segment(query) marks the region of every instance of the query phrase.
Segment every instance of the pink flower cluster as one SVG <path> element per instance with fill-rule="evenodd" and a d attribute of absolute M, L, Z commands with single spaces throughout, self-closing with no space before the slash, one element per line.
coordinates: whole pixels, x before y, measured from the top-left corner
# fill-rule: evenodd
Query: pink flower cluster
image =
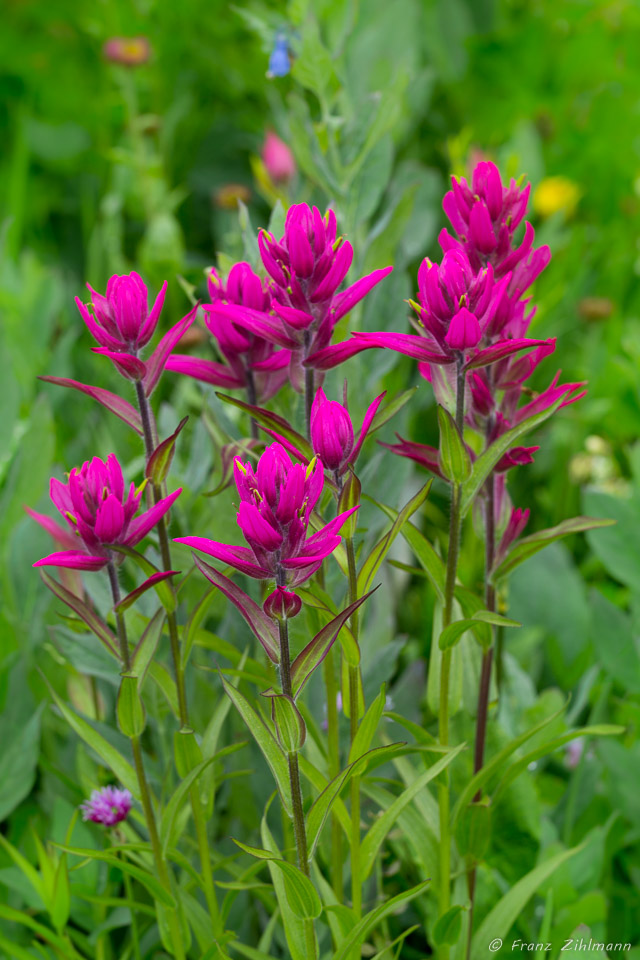
<path fill-rule="evenodd" d="M 132 795 L 128 790 L 110 786 L 98 790 L 94 790 L 89 800 L 84 802 L 80 807 L 84 821 L 90 821 L 110 827 L 114 826 L 126 819 L 132 807 Z"/>

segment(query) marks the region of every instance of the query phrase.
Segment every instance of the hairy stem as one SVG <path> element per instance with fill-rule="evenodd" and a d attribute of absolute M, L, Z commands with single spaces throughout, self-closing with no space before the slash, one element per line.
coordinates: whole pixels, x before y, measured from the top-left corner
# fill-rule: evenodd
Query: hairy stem
<path fill-rule="evenodd" d="M 298 865 L 305 875 L 309 876 L 309 868 L 307 842 L 297 753 L 293 751 L 288 753 L 288 762 L 290 783 L 292 798 L 294 833 L 296 844 Z M 289 645 L 288 624 L 287 619 L 280 619 L 279 624 L 280 650 L 280 667 L 282 691 L 285 696 L 293 698 L 291 675 L 291 665 Z"/>
<path fill-rule="evenodd" d="M 360 826 L 361 811 L 360 794 L 360 777 L 352 776 L 350 788 L 351 808 L 351 886 L 353 911 L 357 921 L 360 917 L 362 910 L 362 885 L 360 875 L 360 847 L 361 843 Z M 349 684 L 349 692 L 350 741 L 353 745 L 358 730 L 359 722 L 360 690 L 361 686 L 360 667 L 349 664 L 348 670 Z M 349 603 L 355 602 L 358 598 L 357 572 L 354 542 L 352 536 L 345 538 L 348 565 Z M 358 612 L 356 609 L 350 617 L 350 627 L 357 646 L 359 639 L 359 623 Z"/>
<path fill-rule="evenodd" d="M 130 740 L 143 811 L 148 831 L 156 871 L 158 878 L 168 893 L 172 896 L 171 879 L 163 856 L 149 787 L 144 767 L 142 751 L 139 736 L 132 736 Z M 186 960 L 178 915 L 175 909 L 168 909 L 167 915 L 174 955 L 178 960 Z M 130 672 L 131 666 L 125 620 L 123 614 L 116 610 L 116 620 L 124 673 Z M 121 601 L 121 595 L 115 566 L 111 560 L 107 567 L 115 607 Z"/>
<path fill-rule="evenodd" d="M 338 688 L 335 673 L 335 658 L 332 646 L 326 655 L 323 665 L 327 702 L 327 726 L 329 779 L 333 780 L 340 772 L 339 731 L 337 701 Z M 334 892 L 340 903 L 343 895 L 342 846 L 342 830 L 336 814 L 331 815 L 331 881 Z"/>
<path fill-rule="evenodd" d="M 254 373 L 250 368 L 247 368 L 245 372 L 247 400 L 250 405 L 255 406 L 257 403 L 257 394 Z M 250 421 L 251 437 L 256 441 L 259 437 L 259 430 L 257 422 L 252 417 Z"/>
<path fill-rule="evenodd" d="M 443 772 L 438 789 L 440 833 L 440 872 L 439 911 L 441 917 L 450 907 L 450 875 L 451 871 L 450 854 L 451 843 L 450 830 L 450 778 L 448 769 Z M 459 551 L 461 524 L 461 485 L 452 486 L 448 550 L 442 623 L 443 630 L 452 622 Z M 449 746 L 449 695 L 451 660 L 451 649 L 442 651 L 441 662 L 438 725 L 440 745 Z M 464 428 L 465 373 L 463 356 L 457 360 L 456 381 L 456 425 L 462 438 Z M 448 960 L 449 947 L 444 945 L 439 953 L 443 960 Z"/>
<path fill-rule="evenodd" d="M 214 927 L 218 916 L 218 908 L 208 849 L 204 808 L 195 784 L 189 792 L 193 817 L 197 836 L 205 896 Z M 172 661 L 177 691 L 180 726 L 184 731 L 190 728 L 184 671 L 182 665 L 177 618 L 174 611 L 167 611 L 167 617 Z M 137 399 L 142 421 L 146 462 L 148 463 L 157 443 L 157 435 L 153 414 L 142 384 L 139 380 L 136 384 Z M 168 571 L 172 569 L 170 546 L 166 517 L 164 516 L 158 522 L 157 527 L 163 570 Z M 159 484 L 152 484 L 152 496 L 155 504 L 162 498 L 163 492 Z M 174 586 L 168 579 L 169 589 L 173 592 Z"/>

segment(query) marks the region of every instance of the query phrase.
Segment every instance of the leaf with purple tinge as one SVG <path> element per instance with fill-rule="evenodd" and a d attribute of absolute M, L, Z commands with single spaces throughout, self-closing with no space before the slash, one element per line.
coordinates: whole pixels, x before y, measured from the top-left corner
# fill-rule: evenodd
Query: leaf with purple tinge
<path fill-rule="evenodd" d="M 180 571 L 170 571 L 164 572 L 160 571 L 155 573 L 121 600 L 114 608 L 121 612 L 127 609 L 137 601 L 137 599 L 150 589 L 155 587 L 158 583 L 163 581 L 170 577 L 177 575 Z"/>
<path fill-rule="evenodd" d="M 261 608 L 232 581 L 205 562 L 194 556 L 194 562 L 207 579 L 220 589 L 225 595 L 237 608 L 264 649 L 270 659 L 275 663 L 279 663 L 280 656 L 278 628 L 274 622 L 264 614 Z"/>
<path fill-rule="evenodd" d="M 139 412 L 127 401 L 107 390 L 66 378 L 62 378 L 51 376 L 39 376 L 40 380 L 57 385 L 74 389 L 86 394 L 94 399 L 121 419 L 139 434 L 143 434 L 142 422 Z"/>
<path fill-rule="evenodd" d="M 163 371 L 170 354 L 183 335 L 195 320 L 199 304 L 196 304 L 189 313 L 174 325 L 162 338 L 149 358 L 146 362 L 146 372 L 143 382 L 146 396 L 149 397 L 155 388 Z"/>
<path fill-rule="evenodd" d="M 607 518 L 596 518 L 579 516 L 564 521 L 554 527 L 538 531 L 519 540 L 511 549 L 501 564 L 492 571 L 492 580 L 496 581 L 510 573 L 525 560 L 555 541 L 575 533 L 613 525 L 617 521 Z"/>
<path fill-rule="evenodd" d="M 295 449 L 299 451 L 309 460 L 313 457 L 313 451 L 309 442 L 292 428 L 286 419 L 266 409 L 245 402 L 236 398 L 217 392 L 216 395 L 224 402 L 243 410 L 262 426 L 271 430 L 280 437 L 284 437 Z"/>
<path fill-rule="evenodd" d="M 61 600 L 76 613 L 105 646 L 114 657 L 118 657 L 116 637 L 96 613 L 81 599 L 73 594 L 47 574 L 41 571 L 41 576 L 46 586 Z"/>
<path fill-rule="evenodd" d="M 489 365 L 505 358 L 519 351 L 539 346 L 546 346 L 550 341 L 546 340 L 538 340 L 522 338 L 502 341 L 479 351 L 464 367 L 466 371 Z"/>
<path fill-rule="evenodd" d="M 180 422 L 173 434 L 164 440 L 160 442 L 149 458 L 145 472 L 145 476 L 151 479 L 155 485 L 160 485 L 165 479 L 169 471 L 174 456 L 176 440 L 178 436 L 186 424 L 189 418 L 186 415 Z"/>
<path fill-rule="evenodd" d="M 375 588 L 348 606 L 319 631 L 316 635 L 294 660 L 291 666 L 291 679 L 294 698 L 298 696 L 312 673 L 322 661 L 337 638 L 341 628 L 354 611 L 359 608 L 378 587 Z"/>

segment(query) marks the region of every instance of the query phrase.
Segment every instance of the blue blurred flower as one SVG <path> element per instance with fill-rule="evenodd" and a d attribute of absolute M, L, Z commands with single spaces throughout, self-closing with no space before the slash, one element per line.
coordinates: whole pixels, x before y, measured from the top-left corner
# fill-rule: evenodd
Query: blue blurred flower
<path fill-rule="evenodd" d="M 273 50 L 270 55 L 267 76 L 268 78 L 286 76 L 290 71 L 290 59 L 288 39 L 284 33 L 277 33 L 275 37 Z"/>

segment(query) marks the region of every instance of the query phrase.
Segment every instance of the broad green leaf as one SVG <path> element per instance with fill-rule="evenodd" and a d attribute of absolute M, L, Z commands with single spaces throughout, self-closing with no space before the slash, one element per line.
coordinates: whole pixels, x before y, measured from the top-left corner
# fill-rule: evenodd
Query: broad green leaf
<path fill-rule="evenodd" d="M 303 719 L 292 698 L 282 694 L 274 694 L 270 696 L 273 722 L 275 727 L 277 739 L 285 753 L 289 754 L 298 752 L 302 747 L 306 739 L 306 727 Z"/>
<path fill-rule="evenodd" d="M 433 481 L 429 480 L 396 516 L 390 529 L 375 546 L 363 564 L 358 576 L 358 593 L 362 594 L 367 591 L 398 533 L 400 533 L 410 518 L 422 504 L 428 495 Z"/>
<path fill-rule="evenodd" d="M 579 846 L 572 849 L 564 851 L 537 866 L 513 886 L 487 915 L 473 937 L 471 955 L 471 960 L 486 960 L 488 944 L 497 939 L 504 939 L 517 919 L 521 914 L 531 898 L 545 881 L 564 863 L 583 848 Z"/>
<path fill-rule="evenodd" d="M 332 960 L 346 960 L 354 949 L 359 947 L 364 941 L 372 930 L 389 914 L 398 912 L 398 908 L 407 903 L 422 893 L 431 881 L 427 880 L 379 905 L 367 914 L 356 924 L 337 950 L 333 955 Z"/>
<path fill-rule="evenodd" d="M 290 908 L 296 916 L 303 920 L 314 920 L 322 914 L 322 904 L 313 884 L 309 878 L 304 875 L 298 867 L 284 860 L 274 859 L 273 864 L 283 873 L 285 891 Z"/>
<path fill-rule="evenodd" d="M 244 696 L 221 676 L 222 684 L 228 696 L 244 720 L 261 750 L 273 774 L 282 802 L 290 817 L 292 813 L 288 768 L 285 756 L 277 741 L 262 719 L 255 711 Z"/>
<path fill-rule="evenodd" d="M 435 763 L 400 794 L 397 798 L 375 821 L 362 841 L 361 850 L 361 874 L 363 879 L 367 877 L 373 867 L 377 853 L 385 837 L 393 825 L 400 813 L 425 786 L 445 769 L 467 745 L 463 743 L 451 751 Z"/>
<path fill-rule="evenodd" d="M 118 693 L 116 711 L 119 727 L 122 733 L 129 738 L 141 736 L 146 724 L 146 717 L 144 707 L 140 698 L 138 688 L 138 676 L 128 674 L 122 676 L 120 688 Z"/>
<path fill-rule="evenodd" d="M 461 855 L 470 857 L 479 862 L 483 859 L 489 844 L 491 835 L 491 805 L 485 800 L 468 804 L 456 824 L 455 834 L 457 847 Z"/>
<path fill-rule="evenodd" d="M 184 727 L 174 732 L 174 758 L 178 775 L 183 778 L 203 761 L 203 756 L 201 748 L 192 729 L 187 727 Z"/>
<path fill-rule="evenodd" d="M 41 719 L 44 707 L 42 703 L 24 725 L 13 731 L 10 739 L 5 741 L 0 758 L 0 821 L 5 820 L 8 816 L 29 794 L 34 785 L 39 756 Z"/>
<path fill-rule="evenodd" d="M 617 522 L 613 519 L 585 517 L 579 516 L 562 522 L 554 527 L 539 531 L 521 539 L 510 549 L 505 558 L 492 573 L 492 580 L 497 581 L 506 576 L 527 559 L 553 542 L 575 533 L 611 526 Z"/>
<path fill-rule="evenodd" d="M 452 907 L 438 919 L 433 929 L 433 941 L 436 946 L 449 945 L 455 945 L 460 937 L 462 926 L 462 906 L 458 904 Z"/>
<path fill-rule="evenodd" d="M 541 731 L 564 713 L 566 706 L 563 707 L 533 726 L 517 737 L 513 739 L 493 757 L 487 761 L 481 770 L 471 778 L 461 793 L 452 812 L 451 823 L 454 828 L 462 811 L 477 793 L 492 776 L 503 767 L 507 759 L 521 746 L 528 740 Z"/>
<path fill-rule="evenodd" d="M 600 737 L 605 736 L 619 736 L 625 733 L 625 727 L 611 724 L 599 724 L 571 730 L 558 737 L 548 741 L 517 760 L 506 769 L 493 795 L 492 801 L 495 805 L 506 788 L 537 759 L 550 753 L 574 739 L 586 736 Z"/>
<path fill-rule="evenodd" d="M 359 725 L 356 735 L 351 744 L 348 757 L 348 762 L 352 763 L 368 751 L 378 726 L 384 710 L 386 699 L 385 685 L 383 685 L 379 694 L 371 704 L 367 710 Z"/>
<path fill-rule="evenodd" d="M 284 876 L 280 869 L 272 861 L 268 861 L 268 865 L 274 890 L 281 913 L 288 947 L 291 955 L 290 960 L 309 960 L 305 935 L 305 928 L 304 921 L 297 917 L 291 907 L 286 893 Z M 261 837 L 264 848 L 276 854 L 276 859 L 281 859 L 281 854 L 270 831 L 267 823 L 266 810 L 261 822 Z"/>
<path fill-rule="evenodd" d="M 469 454 L 452 416 L 444 407 L 438 406 L 437 414 L 440 433 L 439 461 L 444 476 L 457 486 L 468 479 L 471 473 L 471 462 Z"/>
<path fill-rule="evenodd" d="M 42 941 L 51 945 L 57 952 L 58 956 L 67 960 L 83 960 L 81 956 L 66 939 L 54 933 L 51 929 L 35 920 L 27 913 L 0 903 L 0 917 L 10 922 L 24 926 L 32 930 Z"/>
<path fill-rule="evenodd" d="M 117 658 L 118 654 L 117 650 L 118 642 L 115 636 L 108 627 L 92 609 L 82 600 L 51 577 L 45 572 L 41 570 L 40 575 L 46 586 L 61 600 L 75 612 L 106 647 L 113 656 Z"/>
<path fill-rule="evenodd" d="M 540 413 L 528 418 L 504 433 L 487 448 L 474 462 L 470 477 L 463 483 L 462 492 L 461 513 L 464 517 L 476 496 L 484 484 L 493 469 L 501 458 L 520 437 L 534 429 L 549 418 L 561 405 L 564 398 L 560 397 L 548 408 Z"/>
<path fill-rule="evenodd" d="M 455 645 L 464 633 L 476 627 L 479 621 L 485 623 L 507 627 L 518 627 L 522 625 L 515 620 L 509 619 L 491 611 L 485 610 L 480 610 L 474 614 L 472 618 L 455 621 L 443 630 L 440 634 L 438 643 L 441 650 L 449 649 Z"/>
<path fill-rule="evenodd" d="M 121 857 L 112 852 L 72 847 L 65 844 L 55 844 L 59 849 L 71 855 L 81 857 L 84 861 L 99 860 L 109 863 L 118 869 L 130 875 L 140 882 L 148 891 L 154 899 L 158 900 L 166 906 L 175 908 L 176 904 L 173 897 L 153 874 Z M 79 869 L 80 865 L 74 869 Z"/>
<path fill-rule="evenodd" d="M 166 615 L 164 609 L 160 608 L 153 616 L 145 628 L 132 656 L 132 669 L 138 677 L 138 689 L 141 690 L 149 667 L 152 661 L 164 627 Z"/>
<path fill-rule="evenodd" d="M 69 725 L 77 734 L 101 759 L 113 773 L 118 781 L 139 800 L 140 796 L 137 778 L 133 768 L 125 758 L 100 734 L 85 720 L 68 707 L 50 686 L 50 693 L 56 705 Z"/>

